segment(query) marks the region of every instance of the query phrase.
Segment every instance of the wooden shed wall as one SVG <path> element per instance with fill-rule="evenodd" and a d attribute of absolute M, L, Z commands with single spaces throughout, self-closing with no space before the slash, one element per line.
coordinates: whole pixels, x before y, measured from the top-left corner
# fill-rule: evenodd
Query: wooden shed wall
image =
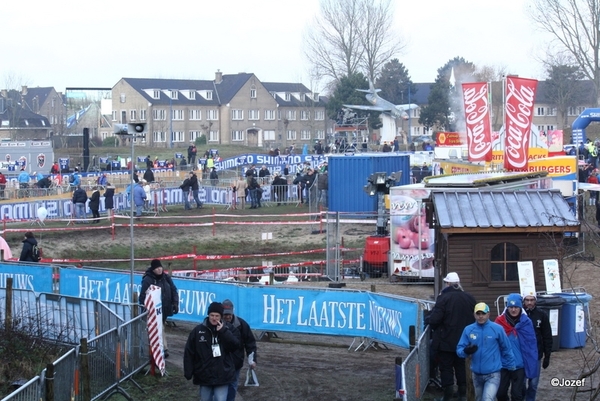
<path fill-rule="evenodd" d="M 447 252 L 445 265 L 441 266 L 441 277 L 445 276 L 447 272 L 454 271 L 458 273 L 464 290 L 472 294 L 478 302 L 484 302 L 489 305 L 492 313 L 492 318 L 496 317 L 496 301 L 499 296 L 506 295 L 513 292 L 520 292 L 518 281 L 504 282 L 491 282 L 491 264 L 490 259 L 491 249 L 499 243 L 508 242 L 513 243 L 520 248 L 520 260 L 533 262 L 536 291 L 545 290 L 545 283 L 543 263 L 543 259 L 560 259 L 555 241 L 559 243 L 563 238 L 559 233 L 554 237 L 547 234 L 447 234 Z"/>

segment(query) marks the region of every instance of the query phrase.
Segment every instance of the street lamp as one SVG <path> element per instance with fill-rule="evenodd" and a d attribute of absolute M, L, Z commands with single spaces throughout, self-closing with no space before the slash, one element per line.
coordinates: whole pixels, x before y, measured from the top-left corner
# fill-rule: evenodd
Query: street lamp
<path fill-rule="evenodd" d="M 130 200 L 130 302 L 133 302 L 134 274 L 134 215 L 135 211 L 134 198 L 134 184 L 135 182 L 133 178 L 135 173 L 134 150 L 134 140 L 138 138 L 144 138 L 146 134 L 144 132 L 146 128 L 146 123 L 131 123 L 126 125 L 122 124 L 115 124 L 115 134 L 125 138 L 129 138 L 131 145 L 131 167 L 130 172 L 131 176 L 130 191 L 129 190 Z"/>

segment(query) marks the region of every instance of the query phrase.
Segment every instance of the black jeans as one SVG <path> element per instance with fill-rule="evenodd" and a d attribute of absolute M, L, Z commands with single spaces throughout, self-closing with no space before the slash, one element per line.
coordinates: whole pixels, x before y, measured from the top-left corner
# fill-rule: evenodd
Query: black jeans
<path fill-rule="evenodd" d="M 525 375 L 523 367 L 514 371 L 510 371 L 506 369 L 501 369 L 501 379 L 497 394 L 497 401 L 509 401 L 508 391 L 510 385 L 510 397 L 511 401 L 523 401 L 523 390 Z"/>
<path fill-rule="evenodd" d="M 465 386 L 466 382 L 465 359 L 461 358 L 454 352 L 443 351 L 437 350 L 437 356 L 438 366 L 440 373 L 440 378 L 442 387 L 452 386 L 454 383 L 454 378 L 456 375 L 456 384 L 460 386 Z"/>

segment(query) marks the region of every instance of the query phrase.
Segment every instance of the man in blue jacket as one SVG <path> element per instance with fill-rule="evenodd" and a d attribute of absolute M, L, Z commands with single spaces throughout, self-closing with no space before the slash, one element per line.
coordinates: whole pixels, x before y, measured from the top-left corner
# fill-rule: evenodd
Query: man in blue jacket
<path fill-rule="evenodd" d="M 529 379 L 534 378 L 539 376 L 539 370 L 537 340 L 532 322 L 522 308 L 522 299 L 520 294 L 514 293 L 508 295 L 505 311 L 494 321 L 504 329 L 509 340 L 515 360 L 515 365 L 516 369 L 509 371 L 503 366 L 501 373 L 501 380 L 497 395 L 498 401 L 509 401 L 508 391 L 510 386 L 510 399 L 513 401 L 522 401 L 524 392 L 523 389 L 525 382 L 525 378 Z"/>
<path fill-rule="evenodd" d="M 489 320 L 489 306 L 484 303 L 477 303 L 474 309 L 476 322 L 465 327 L 457 346 L 457 355 L 462 358 L 471 357 L 471 372 L 477 401 L 494 401 L 500 384 L 501 376 L 501 370 L 504 366 L 509 370 L 515 370 L 515 361 L 509 341 L 501 326 Z"/>
<path fill-rule="evenodd" d="M 142 186 L 142 182 L 139 182 L 135 184 L 133 191 L 133 200 L 135 205 L 136 211 L 136 215 L 134 216 L 138 218 L 142 216 L 142 209 L 145 203 L 146 198 L 146 194 Z"/>

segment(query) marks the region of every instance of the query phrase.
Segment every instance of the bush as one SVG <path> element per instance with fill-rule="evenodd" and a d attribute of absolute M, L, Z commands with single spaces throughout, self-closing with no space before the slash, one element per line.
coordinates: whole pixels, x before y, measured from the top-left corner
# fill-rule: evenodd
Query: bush
<path fill-rule="evenodd" d="M 109 137 L 105 138 L 102 142 L 102 146 L 107 147 L 115 147 L 119 145 L 118 138 L 113 136 L 114 137 Z"/>
<path fill-rule="evenodd" d="M 203 134 L 196 138 L 195 143 L 196 147 L 200 146 L 201 145 L 206 145 L 207 143 L 207 139 L 205 135 Z"/>

